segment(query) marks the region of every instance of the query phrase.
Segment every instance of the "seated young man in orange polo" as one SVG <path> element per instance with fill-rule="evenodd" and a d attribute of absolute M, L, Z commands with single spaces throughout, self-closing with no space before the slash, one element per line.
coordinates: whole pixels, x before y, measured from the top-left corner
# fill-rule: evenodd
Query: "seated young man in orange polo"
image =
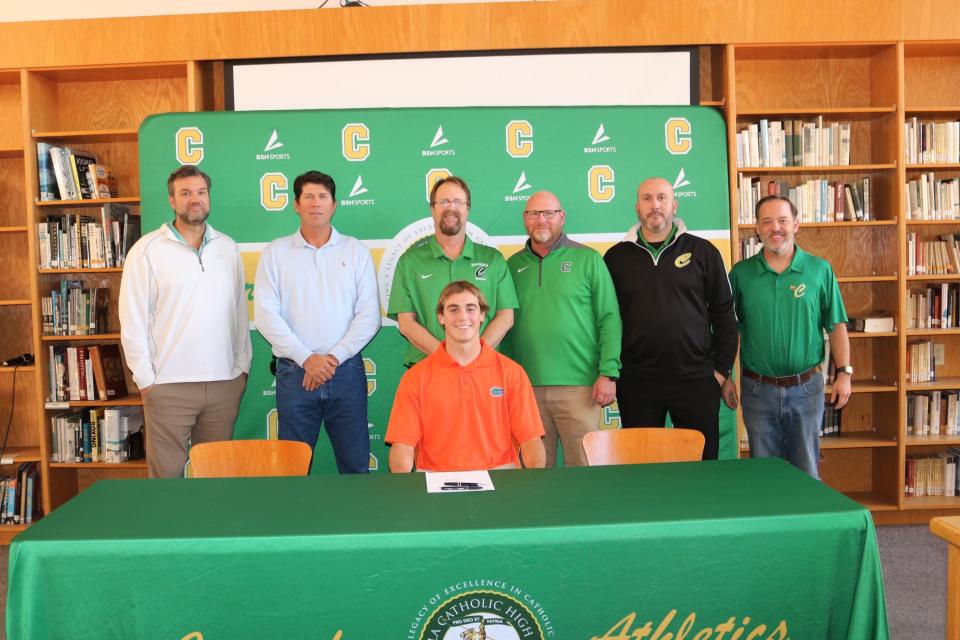
<path fill-rule="evenodd" d="M 443 288 L 437 306 L 438 319 L 445 331 L 445 339 L 437 350 L 407 371 L 398 387 L 385 438 L 392 446 L 389 458 L 390 472 L 479 470 L 520 466 L 515 443 L 519 443 L 523 466 L 530 468 L 545 466 L 545 453 L 542 438 L 544 431 L 530 382 L 520 365 L 495 351 L 480 338 L 480 328 L 489 307 L 481 291 L 466 281 L 455 281 Z"/>

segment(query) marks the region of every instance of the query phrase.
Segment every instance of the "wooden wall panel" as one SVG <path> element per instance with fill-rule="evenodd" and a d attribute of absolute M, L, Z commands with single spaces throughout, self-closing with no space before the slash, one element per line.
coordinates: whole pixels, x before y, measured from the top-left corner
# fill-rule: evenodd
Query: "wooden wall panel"
<path fill-rule="evenodd" d="M 328 11 L 312 10 L 188 15 L 0 24 L 0 57 L 7 68 L 271 57 L 321 55 L 532 48 L 780 42 L 858 42 L 960 38 L 960 15 L 953 0 L 718 0 L 707 3 L 697 0 L 679 0 L 669 3 L 646 0 L 597 0 L 590 2 L 575 1 L 373 7 Z"/>

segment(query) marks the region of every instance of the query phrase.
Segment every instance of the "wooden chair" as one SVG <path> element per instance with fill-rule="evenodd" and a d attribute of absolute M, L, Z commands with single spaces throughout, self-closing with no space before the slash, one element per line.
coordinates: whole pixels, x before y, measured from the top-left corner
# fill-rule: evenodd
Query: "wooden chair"
<path fill-rule="evenodd" d="M 705 440 L 702 433 L 693 429 L 671 428 L 630 428 L 602 430 L 587 433 L 582 440 L 589 466 L 669 462 L 699 461 L 702 456 Z"/>
<path fill-rule="evenodd" d="M 190 449 L 191 477 L 202 478 L 288 476 L 299 476 L 308 474 L 312 455 L 309 445 L 303 442 L 283 440 L 232 440 L 197 444 Z"/>

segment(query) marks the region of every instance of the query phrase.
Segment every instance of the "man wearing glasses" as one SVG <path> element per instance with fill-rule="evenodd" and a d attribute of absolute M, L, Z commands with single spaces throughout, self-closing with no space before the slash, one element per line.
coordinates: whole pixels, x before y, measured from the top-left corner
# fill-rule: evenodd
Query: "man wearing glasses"
<path fill-rule="evenodd" d="M 595 250 L 571 240 L 564 234 L 565 212 L 555 194 L 544 191 L 530 196 L 523 213 L 523 222 L 529 237 L 524 249 L 511 257 L 508 264 L 520 304 L 513 327 L 506 341 L 508 353 L 523 366 L 531 380 L 546 435 L 544 441 L 547 467 L 555 464 L 558 437 L 562 445 L 564 462 L 568 466 L 585 466 L 586 462 L 582 441 L 584 435 L 599 428 L 602 407 L 610 404 L 616 399 L 616 381 L 620 370 L 621 320 L 612 280 L 600 254 Z"/>
<path fill-rule="evenodd" d="M 400 333 L 409 341 L 403 363 L 409 367 L 438 349 L 444 333 L 434 309 L 442 289 L 452 281 L 465 281 L 474 285 L 483 293 L 493 313 L 491 318 L 488 314 L 481 327 L 482 337 L 489 346 L 495 348 L 513 324 L 514 310 L 517 306 L 516 294 L 503 257 L 497 249 L 475 243 L 465 235 L 470 206 L 470 192 L 465 180 L 455 176 L 448 176 L 436 182 L 431 191 L 430 204 L 435 227 L 434 234 L 411 247 L 398 261 L 388 305 L 388 316 L 398 321 Z"/>
<path fill-rule="evenodd" d="M 676 217 L 677 205 L 671 183 L 663 178 L 650 178 L 639 185 L 636 209 L 639 222 L 629 231 L 626 239 L 610 248 L 604 258 L 613 280 L 623 321 L 622 368 L 616 391 L 622 425 L 626 427 L 663 427 L 668 412 L 674 426 L 697 429 L 705 435 L 704 459 L 717 459 L 719 444 L 719 405 L 722 394 L 729 407 L 736 408 L 735 387 L 729 377 L 737 350 L 737 325 L 730 286 L 720 252 L 709 241 L 687 233 L 684 223 Z"/>

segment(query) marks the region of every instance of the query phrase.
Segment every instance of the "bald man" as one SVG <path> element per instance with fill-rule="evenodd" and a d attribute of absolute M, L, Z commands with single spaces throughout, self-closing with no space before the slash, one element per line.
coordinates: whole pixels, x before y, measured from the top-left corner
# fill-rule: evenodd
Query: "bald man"
<path fill-rule="evenodd" d="M 506 351 L 523 366 L 531 380 L 545 433 L 546 466 L 555 465 L 558 439 L 562 446 L 564 462 L 568 467 L 586 465 L 582 440 L 585 433 L 599 429 L 602 407 L 614 402 L 620 366 L 621 320 L 612 281 L 599 253 L 568 238 L 563 232 L 566 213 L 555 194 L 545 191 L 536 193 L 525 203 L 523 222 L 529 238 L 523 250 L 507 260 L 519 303 L 505 347 Z"/>
<path fill-rule="evenodd" d="M 705 436 L 704 459 L 717 459 L 719 444 L 719 406 L 721 395 L 731 408 L 736 407 L 736 390 L 729 378 L 738 346 L 737 326 L 730 286 L 720 252 L 708 241 L 690 234 L 676 214 L 678 207 L 671 182 L 654 176 L 640 184 L 637 191 L 636 213 L 639 221 L 628 233 L 626 239 L 609 249 L 604 258 L 614 282 L 623 324 L 622 368 L 616 394 L 623 427 L 663 427 L 668 413 L 674 426 L 700 430 Z"/>

